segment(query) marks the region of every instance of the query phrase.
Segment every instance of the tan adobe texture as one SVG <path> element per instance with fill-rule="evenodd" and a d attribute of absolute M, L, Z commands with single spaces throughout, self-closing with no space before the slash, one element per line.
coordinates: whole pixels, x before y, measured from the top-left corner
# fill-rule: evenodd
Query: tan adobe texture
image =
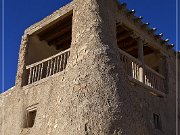
<path fill-rule="evenodd" d="M 148 28 L 148 24 L 143 24 L 140 18 L 135 17 L 132 11 L 126 10 L 126 5 L 119 3 L 115 0 L 73 0 L 72 2 L 56 11 L 51 15 L 28 28 L 23 35 L 19 53 L 18 69 L 15 86 L 4 93 L 0 94 L 0 135 L 176 135 L 176 129 L 176 64 L 174 51 L 172 49 L 172 45 L 168 45 L 167 41 L 162 40 L 160 35 L 154 35 L 155 29 Z M 58 25 L 59 23 L 67 28 L 65 30 Z M 71 41 L 69 48 L 65 45 Z M 37 50 L 42 51 L 39 54 Z M 62 41 L 60 37 L 64 37 Z M 70 41 L 68 37 L 72 37 Z M 177 119 L 180 120 L 180 115 Z M 72 21 L 66 21 L 72 19 Z"/>

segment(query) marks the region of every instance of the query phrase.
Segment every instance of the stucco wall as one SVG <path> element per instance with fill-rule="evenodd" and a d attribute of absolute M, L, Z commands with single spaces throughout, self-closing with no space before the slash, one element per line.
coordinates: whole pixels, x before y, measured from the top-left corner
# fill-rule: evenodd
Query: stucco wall
<path fill-rule="evenodd" d="M 18 84 L 13 90 L 1 95 L 0 98 L 1 99 L 0 110 L 4 110 L 2 115 L 0 117 L 1 124 L 0 133 L 7 135 L 72 135 L 137 135 L 175 135 L 175 97 L 175 81 L 174 77 L 175 73 L 174 57 L 167 57 L 166 66 L 168 66 L 167 75 L 168 94 L 163 98 L 157 97 L 149 93 L 149 91 L 141 86 L 132 84 L 129 80 L 119 59 L 118 54 L 118 47 L 116 41 L 116 30 L 117 6 L 114 1 L 88 0 L 74 0 L 75 4 L 73 12 L 73 20 L 72 43 L 70 55 L 66 69 L 62 72 L 34 83 L 27 86 L 21 87 Z M 29 129 L 24 128 L 25 116 L 25 112 L 26 108 L 33 105 L 37 105 L 37 114 L 34 127 Z M 152 116 L 153 112 L 161 115 L 163 129 L 161 131 L 154 128 Z M 25 51 L 23 55 L 20 54 L 19 70 L 18 74 L 23 72 L 24 59 L 26 55 Z M 24 43 L 20 52 L 25 50 Z M 20 75 L 16 80 L 20 79 Z M 29 42 L 21 42 L 25 43 Z"/>
<path fill-rule="evenodd" d="M 49 46 L 46 41 L 40 41 L 38 37 L 37 36 L 33 36 L 29 39 L 29 43 L 27 58 L 27 63 L 25 64 L 29 65 L 42 60 L 47 58 L 58 53 L 59 52 L 61 51 L 59 50 L 55 50 L 57 49 L 53 46 Z"/>

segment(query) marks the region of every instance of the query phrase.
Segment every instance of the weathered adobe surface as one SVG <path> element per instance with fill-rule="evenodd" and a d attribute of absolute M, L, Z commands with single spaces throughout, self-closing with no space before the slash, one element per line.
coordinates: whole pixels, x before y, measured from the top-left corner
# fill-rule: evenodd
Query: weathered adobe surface
<path fill-rule="evenodd" d="M 67 67 L 64 71 L 55 75 L 25 87 L 21 87 L 18 85 L 12 90 L 0 96 L 1 98 L 1 104 L 0 109 L 3 110 L 0 119 L 0 125 L 4 128 L 0 128 L 0 133 L 4 133 L 4 135 L 17 135 L 15 134 L 28 135 L 111 135 L 164 135 L 175 134 L 174 127 L 169 125 L 174 124 L 174 112 L 170 112 L 175 108 L 171 104 L 174 100 L 174 84 L 175 82 L 172 75 L 169 85 L 170 94 L 166 97 L 162 99 L 151 95 L 143 88 L 139 86 L 134 86 L 130 84 L 118 57 L 118 49 L 116 41 L 116 33 L 115 26 L 116 22 L 115 17 L 116 4 L 111 1 L 89 0 L 75 0 L 73 22 L 73 39 L 71 47 L 71 55 L 68 62 Z M 34 127 L 30 129 L 23 128 L 25 116 L 25 109 L 33 104 L 37 104 L 37 115 Z M 153 129 L 152 114 L 152 112 L 162 113 L 162 121 L 167 121 L 164 125 L 165 131 L 163 132 Z M 169 71 L 167 75 L 175 74 L 175 70 L 170 70 L 173 66 L 172 62 L 175 58 L 170 58 L 167 62 Z M 24 65 L 25 51 L 20 52 L 19 65 Z M 27 49 L 26 46 L 28 40 L 24 39 L 22 43 L 22 50 Z M 23 67 L 19 66 L 19 73 L 23 73 Z M 23 82 L 17 82 L 18 84 Z"/>

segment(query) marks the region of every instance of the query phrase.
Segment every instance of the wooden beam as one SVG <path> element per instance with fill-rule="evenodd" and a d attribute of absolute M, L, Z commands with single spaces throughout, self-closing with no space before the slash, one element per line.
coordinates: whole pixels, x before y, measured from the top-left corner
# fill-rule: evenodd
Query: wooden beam
<path fill-rule="evenodd" d="M 117 43 L 120 48 L 127 48 L 133 45 L 134 43 L 136 45 L 137 44 L 136 41 L 130 38 L 127 38 L 127 39 Z"/>
<path fill-rule="evenodd" d="M 130 37 L 127 33 L 126 34 L 122 34 L 117 36 L 117 42 L 120 42 L 128 38 L 129 37 Z"/>
<path fill-rule="evenodd" d="M 138 58 L 142 63 L 143 65 L 144 63 L 144 45 L 142 41 L 140 40 L 139 39 L 137 44 L 138 46 Z"/>
<path fill-rule="evenodd" d="M 67 22 L 61 25 L 62 26 L 55 27 L 48 31 L 44 32 L 42 32 L 42 33 L 38 35 L 40 40 L 43 41 L 41 40 L 45 40 L 53 35 L 55 35 L 59 33 L 63 33 L 64 29 L 72 27 L 72 22 Z"/>
<path fill-rule="evenodd" d="M 57 22 L 51 26 L 50 26 L 44 30 L 39 33 L 38 35 L 40 38 L 40 40 L 42 40 L 52 33 L 58 31 L 63 28 L 67 26 L 72 25 L 72 16 L 69 16 Z"/>
<path fill-rule="evenodd" d="M 52 40 L 48 42 L 49 45 L 53 45 L 60 44 L 68 40 L 71 40 L 71 32 L 68 32 L 62 36 Z"/>
<path fill-rule="evenodd" d="M 72 26 L 71 25 L 67 27 L 65 27 L 61 30 L 55 32 L 46 37 L 45 40 L 48 42 L 52 41 L 52 40 L 62 36 L 63 34 L 71 31 L 72 30 Z"/>

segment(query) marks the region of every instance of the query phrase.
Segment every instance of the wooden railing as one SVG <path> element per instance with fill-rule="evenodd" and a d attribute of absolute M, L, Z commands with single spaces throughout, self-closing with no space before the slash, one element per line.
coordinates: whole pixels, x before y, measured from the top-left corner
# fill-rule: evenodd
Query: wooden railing
<path fill-rule="evenodd" d="M 26 66 L 26 70 L 28 75 L 28 80 L 27 84 L 30 84 L 37 81 L 52 75 L 62 71 L 66 68 L 67 61 L 70 55 L 70 49 L 68 49 L 55 55 L 43 60 L 30 65 Z"/>
<path fill-rule="evenodd" d="M 120 59 L 123 64 L 125 70 L 128 75 L 129 76 L 134 79 L 135 79 L 140 82 L 144 84 L 145 85 L 162 92 L 166 92 L 165 91 L 164 83 L 165 77 L 154 70 L 146 65 L 144 65 L 137 59 L 127 53 L 122 50 L 119 49 L 120 55 Z"/>
<path fill-rule="evenodd" d="M 165 77 L 160 74 L 146 65 L 145 64 L 144 73 L 145 78 L 144 83 L 152 88 L 156 89 L 162 92 L 166 92 L 165 91 L 164 83 Z"/>
<path fill-rule="evenodd" d="M 124 66 L 124 70 L 125 69 L 127 74 L 135 79 L 140 80 L 140 72 L 142 65 L 143 64 L 132 56 L 125 52 L 121 50 L 119 50 L 120 54 L 120 59 Z"/>

